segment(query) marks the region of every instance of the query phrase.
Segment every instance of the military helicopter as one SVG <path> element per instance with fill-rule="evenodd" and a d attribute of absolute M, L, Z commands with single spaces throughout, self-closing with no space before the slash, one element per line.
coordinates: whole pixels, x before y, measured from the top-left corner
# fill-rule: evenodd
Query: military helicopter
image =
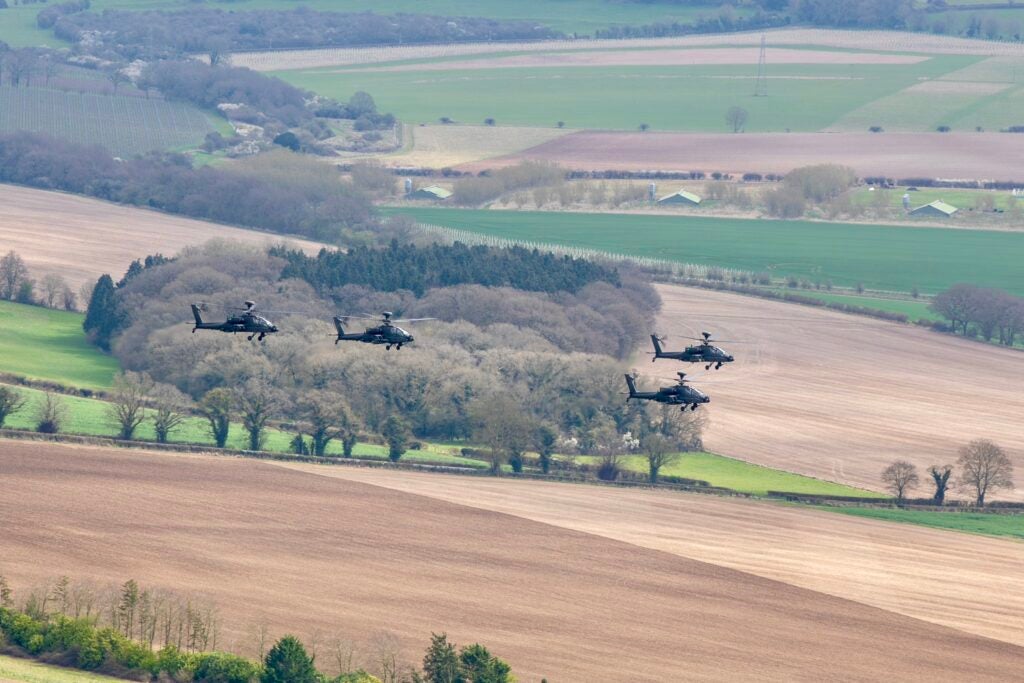
<path fill-rule="evenodd" d="M 688 346 L 682 351 L 672 352 L 663 350 L 660 344 L 666 340 L 652 333 L 651 338 L 654 348 L 652 363 L 658 359 L 670 359 L 693 363 L 700 362 L 706 363 L 705 370 L 709 370 L 713 365 L 716 370 L 721 368 L 723 363 L 729 363 L 734 361 L 734 357 L 710 342 L 711 334 L 707 332 L 702 332 L 703 340 L 689 337 L 684 338 L 702 342 L 698 345 Z"/>
<path fill-rule="evenodd" d="M 383 312 L 378 326 L 366 328 L 363 333 L 346 333 L 344 327 L 351 318 L 372 320 L 376 318 L 360 316 L 350 316 L 334 317 L 334 322 L 337 332 L 336 344 L 341 341 L 355 341 L 373 344 L 384 344 L 389 351 L 394 345 L 398 351 L 405 344 L 414 342 L 414 337 L 406 331 L 393 323 L 406 322 L 411 323 L 436 319 L 435 318 L 393 319 L 393 312 Z"/>
<path fill-rule="evenodd" d="M 206 308 L 206 303 L 190 304 L 195 320 L 195 325 L 192 331 L 194 334 L 198 330 L 212 330 L 230 333 L 248 333 L 247 339 L 251 342 L 255 336 L 262 342 L 267 334 L 278 333 L 278 328 L 267 319 L 257 314 L 255 310 L 255 301 L 246 301 L 240 315 L 229 316 L 226 321 L 221 323 L 213 322 L 204 322 L 200 312 Z"/>
<path fill-rule="evenodd" d="M 670 405 L 679 405 L 681 411 L 685 411 L 688 407 L 694 412 L 700 404 L 710 403 L 710 397 L 698 390 L 686 385 L 689 382 L 685 379 L 686 373 L 678 372 L 677 385 L 668 387 L 661 387 L 655 392 L 637 392 L 635 384 L 635 377 L 628 374 L 625 377 L 629 391 L 627 401 L 632 399 L 653 401 Z"/>

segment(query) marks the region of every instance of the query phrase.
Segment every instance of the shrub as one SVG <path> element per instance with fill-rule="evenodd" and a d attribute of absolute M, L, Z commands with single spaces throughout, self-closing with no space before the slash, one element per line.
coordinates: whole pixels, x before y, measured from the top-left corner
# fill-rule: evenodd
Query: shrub
<path fill-rule="evenodd" d="M 189 658 L 189 663 L 186 669 L 191 672 L 194 681 L 205 683 L 249 683 L 260 674 L 260 668 L 251 662 L 231 654 L 217 652 L 192 654 Z"/>
<path fill-rule="evenodd" d="M 615 455 L 608 455 L 603 457 L 597 469 L 596 474 L 598 478 L 603 481 L 616 481 L 622 471 L 619 456 Z"/>

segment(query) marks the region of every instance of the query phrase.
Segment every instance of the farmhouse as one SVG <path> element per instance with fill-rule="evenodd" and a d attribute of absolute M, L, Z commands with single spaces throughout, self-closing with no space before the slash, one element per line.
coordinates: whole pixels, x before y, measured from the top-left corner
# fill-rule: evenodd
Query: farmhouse
<path fill-rule="evenodd" d="M 958 208 L 939 200 L 927 204 L 916 208 L 910 211 L 910 215 L 917 216 L 922 216 L 941 217 L 948 218 L 958 212 Z"/>
<path fill-rule="evenodd" d="M 437 186 L 427 186 L 429 187 L 420 188 L 408 194 L 408 198 L 413 199 L 444 200 L 450 197 L 453 192 Z"/>
<path fill-rule="evenodd" d="M 682 189 L 678 191 L 658 199 L 657 204 L 680 204 L 696 206 L 702 202 L 702 198 L 695 194 Z"/>

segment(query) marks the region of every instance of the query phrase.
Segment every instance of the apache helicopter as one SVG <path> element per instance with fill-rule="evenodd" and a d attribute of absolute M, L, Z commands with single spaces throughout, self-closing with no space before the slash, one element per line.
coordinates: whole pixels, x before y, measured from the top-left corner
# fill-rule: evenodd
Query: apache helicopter
<path fill-rule="evenodd" d="M 343 326 L 348 324 L 349 319 L 353 318 L 360 319 L 375 320 L 375 318 L 360 316 L 352 316 L 334 317 L 334 322 L 337 332 L 336 344 L 341 341 L 355 341 L 373 344 L 384 344 L 389 351 L 394 345 L 398 351 L 405 344 L 414 342 L 414 337 L 406 331 L 393 323 L 406 322 L 411 323 L 436 319 L 434 318 L 400 319 L 392 319 L 393 313 L 383 311 L 379 326 L 367 328 L 363 333 L 346 333 Z"/>
<path fill-rule="evenodd" d="M 255 302 L 246 300 L 244 310 L 240 315 L 230 316 L 223 323 L 203 322 L 200 311 L 205 310 L 206 304 L 191 304 L 192 311 L 195 319 L 195 325 L 192 331 L 194 334 L 198 330 L 212 330 L 230 333 L 248 333 L 247 339 L 251 341 L 258 336 L 258 341 L 263 341 L 267 334 L 278 333 L 278 328 L 267 319 L 257 314 L 255 310 Z"/>
<path fill-rule="evenodd" d="M 702 332 L 703 340 L 688 337 L 684 338 L 702 342 L 698 345 L 688 346 L 682 351 L 672 352 L 663 350 L 660 344 L 666 340 L 652 333 L 651 338 L 654 348 L 652 363 L 658 359 L 670 359 L 693 363 L 700 362 L 706 363 L 705 369 L 709 370 L 713 364 L 716 370 L 720 368 L 723 363 L 729 363 L 734 361 L 734 357 L 728 354 L 722 349 L 710 343 L 711 334 L 707 332 Z"/>
<path fill-rule="evenodd" d="M 685 411 L 688 406 L 695 411 L 700 404 L 710 403 L 710 397 L 698 390 L 686 385 L 689 381 L 685 380 L 686 372 L 677 372 L 678 378 L 676 386 L 658 388 L 657 392 L 637 392 L 635 384 L 635 377 L 628 374 L 625 377 L 629 391 L 627 401 L 632 399 L 653 401 L 670 405 L 679 405 L 681 411 Z"/>

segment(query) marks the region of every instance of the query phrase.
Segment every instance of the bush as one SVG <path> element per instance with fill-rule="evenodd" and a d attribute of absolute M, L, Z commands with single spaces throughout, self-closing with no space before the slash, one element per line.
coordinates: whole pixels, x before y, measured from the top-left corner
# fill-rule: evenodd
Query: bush
<path fill-rule="evenodd" d="M 190 671 L 194 680 L 198 683 L 249 683 L 260 674 L 260 667 L 245 659 L 227 653 L 214 652 L 189 655 L 189 663 L 186 670 Z"/>
<path fill-rule="evenodd" d="M 622 470 L 619 457 L 616 455 L 609 455 L 603 457 L 596 471 L 596 476 L 603 481 L 613 481 L 617 480 Z"/>

